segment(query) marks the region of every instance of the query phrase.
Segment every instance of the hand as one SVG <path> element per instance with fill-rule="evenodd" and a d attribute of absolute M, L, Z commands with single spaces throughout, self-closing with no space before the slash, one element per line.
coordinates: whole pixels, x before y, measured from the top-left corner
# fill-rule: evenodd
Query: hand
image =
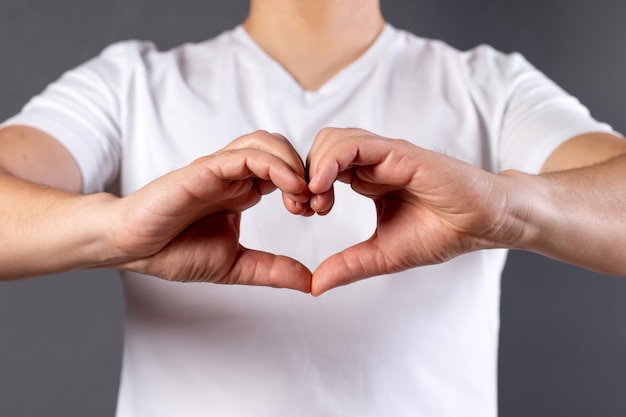
<path fill-rule="evenodd" d="M 363 130 L 353 129 L 324 129 L 317 136 L 306 160 L 310 177 L 309 188 L 312 194 L 310 205 L 316 213 L 325 214 L 331 210 L 333 202 L 333 184 L 335 180 L 349 183 L 355 191 L 374 200 L 377 211 L 377 227 L 371 238 L 330 257 L 320 264 L 313 273 L 312 294 L 318 295 L 332 288 L 372 276 L 400 271 L 419 266 L 440 263 L 467 252 L 488 247 L 521 231 L 505 212 L 507 194 L 499 176 L 490 174 L 471 165 L 440 154 L 422 149 L 406 141 L 383 138 Z"/>
<path fill-rule="evenodd" d="M 311 273 L 304 265 L 290 258 L 248 249 L 239 244 L 239 223 L 243 211 L 259 202 L 262 197 L 278 188 L 282 190 L 285 206 L 291 213 L 308 215 L 312 213 L 307 204 L 309 197 L 302 160 L 284 137 L 263 132 L 256 132 L 238 139 L 217 153 L 198 159 L 189 165 L 155 180 L 141 189 L 118 201 L 110 234 L 121 255 L 116 267 L 156 276 L 172 281 L 203 282 L 261 285 L 291 288 L 309 293 Z"/>

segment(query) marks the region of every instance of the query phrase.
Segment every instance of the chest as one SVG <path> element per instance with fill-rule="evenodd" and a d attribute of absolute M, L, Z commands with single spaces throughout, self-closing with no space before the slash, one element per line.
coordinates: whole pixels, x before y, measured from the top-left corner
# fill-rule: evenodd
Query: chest
<path fill-rule="evenodd" d="M 223 66 L 220 70 L 195 79 L 194 84 L 177 77 L 159 83 L 137 87 L 128 104 L 128 118 L 122 125 L 123 137 L 121 169 L 122 194 L 127 194 L 156 178 L 184 165 L 199 157 L 217 151 L 239 136 L 258 130 L 281 133 L 290 140 L 304 160 L 318 131 L 325 127 L 358 127 L 386 137 L 405 139 L 425 148 L 438 151 L 488 169 L 492 162 L 494 147 L 490 128 L 473 105 L 471 95 L 462 84 L 427 71 L 419 72 L 409 77 L 378 68 L 360 73 L 344 85 L 336 86 L 333 91 L 308 92 L 285 88 L 279 83 L 269 83 L 265 73 L 241 69 L 235 62 Z"/>

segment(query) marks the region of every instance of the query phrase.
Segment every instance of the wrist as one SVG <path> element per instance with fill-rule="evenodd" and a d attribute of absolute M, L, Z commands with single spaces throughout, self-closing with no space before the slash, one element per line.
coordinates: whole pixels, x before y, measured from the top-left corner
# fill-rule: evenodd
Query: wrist
<path fill-rule="evenodd" d="M 94 225 L 96 239 L 93 251 L 98 253 L 93 259 L 95 264 L 90 267 L 116 269 L 126 269 L 126 264 L 144 256 L 146 248 L 145 242 L 137 243 L 137 231 L 133 231 L 131 225 L 138 212 L 128 205 L 128 198 L 121 198 L 110 194 L 103 193 L 92 195 L 94 209 L 98 214 L 93 218 L 97 221 Z"/>
<path fill-rule="evenodd" d="M 106 268 L 116 264 L 124 257 L 123 252 L 116 246 L 115 242 L 118 207 L 120 198 L 114 195 L 106 193 L 98 193 L 81 196 L 76 208 L 83 221 L 84 232 L 82 238 L 80 262 L 79 268 Z"/>
<path fill-rule="evenodd" d="M 19 191 L 13 192 L 7 188 L 7 193 L 10 197 L 8 207 L 0 207 L 0 211 L 7 220 L 3 225 L 0 241 L 6 247 L 0 258 L 0 280 L 11 280 L 88 268 L 105 266 L 111 256 L 106 237 L 106 203 L 117 197 L 104 194 L 82 195 L 19 181 Z"/>
<path fill-rule="evenodd" d="M 527 250 L 532 248 L 536 240 L 541 236 L 539 223 L 535 221 L 539 207 L 538 201 L 541 193 L 536 183 L 539 177 L 514 170 L 501 171 L 497 176 L 498 181 L 503 188 L 505 196 L 503 206 L 502 218 L 499 222 L 495 235 L 496 246 L 511 249 L 518 249 Z"/>

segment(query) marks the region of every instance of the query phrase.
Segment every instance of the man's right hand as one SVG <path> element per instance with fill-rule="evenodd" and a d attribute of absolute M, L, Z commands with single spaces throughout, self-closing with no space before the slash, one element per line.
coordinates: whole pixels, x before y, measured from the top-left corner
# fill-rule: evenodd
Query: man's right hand
<path fill-rule="evenodd" d="M 239 226 L 242 212 L 259 202 L 262 196 L 279 188 L 283 193 L 283 199 L 288 210 L 295 214 L 306 214 L 309 196 L 302 161 L 287 140 L 280 135 L 256 132 L 239 138 L 223 149 L 211 155 L 200 158 L 189 165 L 162 177 L 118 201 L 114 212 L 111 233 L 115 248 L 125 257 L 116 267 L 156 276 L 173 281 L 258 285 L 291 288 L 309 293 L 311 273 L 303 264 L 291 258 L 245 248 L 239 242 Z"/>
<path fill-rule="evenodd" d="M 308 205 L 309 196 L 302 161 L 288 141 L 279 135 L 257 132 L 239 138 L 223 149 L 157 179 L 122 199 L 105 193 L 86 195 L 77 194 L 80 188 L 80 174 L 69 152 L 43 132 L 24 127 L 12 127 L 0 130 L 0 216 L 3 220 L 0 230 L 0 243 L 5 248 L 0 255 L 0 279 L 7 280 L 87 268 L 119 268 L 156 276 L 167 280 L 262 285 L 290 288 L 310 292 L 311 273 L 304 265 L 290 258 L 248 249 L 239 244 L 239 221 L 243 211 L 254 205 L 267 193 L 281 189 L 286 208 L 294 214 L 311 215 Z"/>

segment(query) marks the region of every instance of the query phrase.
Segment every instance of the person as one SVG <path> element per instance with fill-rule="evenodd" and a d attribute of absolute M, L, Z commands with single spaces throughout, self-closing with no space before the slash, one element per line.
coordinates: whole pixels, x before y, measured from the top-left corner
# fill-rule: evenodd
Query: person
<path fill-rule="evenodd" d="M 2 230 L 1 277 L 6 280 L 85 268 L 122 269 L 127 303 L 123 365 L 117 416 L 224 415 L 496 416 L 496 384 L 499 278 L 508 248 L 525 249 L 608 274 L 625 275 L 623 206 L 626 145 L 619 133 L 592 118 L 586 109 L 517 54 L 502 54 L 485 45 L 466 52 L 398 30 L 384 21 L 377 0 L 252 0 L 246 22 L 212 40 L 161 52 L 148 42 L 130 41 L 112 45 L 96 58 L 66 73 L 0 129 L 0 175 Z"/>

